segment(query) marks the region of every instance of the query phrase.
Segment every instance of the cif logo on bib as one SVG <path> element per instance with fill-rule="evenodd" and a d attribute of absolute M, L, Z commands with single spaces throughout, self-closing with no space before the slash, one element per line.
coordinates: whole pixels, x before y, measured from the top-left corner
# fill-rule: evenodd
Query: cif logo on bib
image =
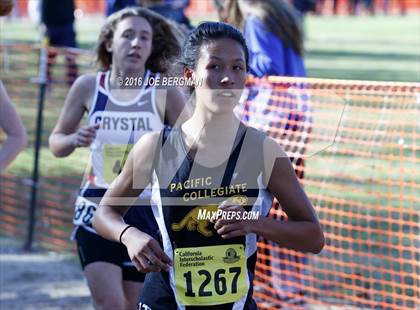
<path fill-rule="evenodd" d="M 233 248 L 228 248 L 225 253 L 225 257 L 223 257 L 223 261 L 228 264 L 231 264 L 237 262 L 240 258 L 240 256 L 238 256 L 236 250 Z"/>
<path fill-rule="evenodd" d="M 209 223 L 209 219 L 217 215 L 219 215 L 218 210 L 220 211 L 217 204 L 209 204 L 211 205 L 198 206 L 193 209 L 187 213 L 185 217 L 178 223 L 173 223 L 171 226 L 172 230 L 176 231 L 180 231 L 186 227 L 190 231 L 196 230 L 204 236 L 207 237 L 213 237 L 213 232 L 208 227 Z M 231 197 L 224 201 L 224 205 L 234 205 L 245 206 L 249 200 L 246 196 L 237 195 Z"/>

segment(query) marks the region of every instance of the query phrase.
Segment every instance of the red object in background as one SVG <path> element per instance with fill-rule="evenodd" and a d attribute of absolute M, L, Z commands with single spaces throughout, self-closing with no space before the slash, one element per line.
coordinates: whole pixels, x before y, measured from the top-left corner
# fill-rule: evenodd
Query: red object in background
<path fill-rule="evenodd" d="M 92 1 L 93 0 L 75 0 L 75 2 L 76 8 L 81 9 L 84 13 L 85 14 L 103 14 L 105 17 L 105 9 L 106 5 L 105 0 L 100 1 L 96 0 Z"/>
<path fill-rule="evenodd" d="M 15 1 L 15 6 L 18 6 L 18 11 L 21 17 L 22 16 L 27 16 L 27 4 L 28 0 L 18 0 L 20 1 Z"/>

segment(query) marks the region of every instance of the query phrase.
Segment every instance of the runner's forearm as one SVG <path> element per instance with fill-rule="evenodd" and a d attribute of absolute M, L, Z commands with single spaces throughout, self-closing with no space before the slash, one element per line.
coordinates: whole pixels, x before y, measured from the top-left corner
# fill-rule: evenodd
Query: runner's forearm
<path fill-rule="evenodd" d="M 324 238 L 318 224 L 308 221 L 288 221 L 282 222 L 267 218 L 260 218 L 253 227 L 252 231 L 268 240 L 272 241 L 283 247 L 303 252 L 319 253 L 324 245 Z"/>
<path fill-rule="evenodd" d="M 50 149 L 55 156 L 58 157 L 65 157 L 69 155 L 74 151 L 76 147 L 74 143 L 74 139 L 73 134 L 71 134 L 67 135 L 59 133 L 55 133 L 57 134 L 52 134 L 49 139 L 49 145 Z"/>
<path fill-rule="evenodd" d="M 119 242 L 119 238 L 121 233 L 127 225 L 124 221 L 121 214 L 114 209 L 117 207 L 111 207 L 107 205 L 101 205 L 95 213 L 92 223 L 95 230 L 102 236 L 110 240 L 114 241 Z"/>
<path fill-rule="evenodd" d="M 27 142 L 27 138 L 25 133 L 21 136 L 11 136 L 9 135 L 6 140 L 3 144 L 0 149 L 0 173 L 9 165 L 18 154 L 19 152 L 25 148 Z"/>

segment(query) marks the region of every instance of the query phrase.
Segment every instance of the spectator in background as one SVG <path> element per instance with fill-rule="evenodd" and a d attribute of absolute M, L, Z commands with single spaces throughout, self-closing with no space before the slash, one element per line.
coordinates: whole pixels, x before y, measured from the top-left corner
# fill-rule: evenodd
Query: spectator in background
<path fill-rule="evenodd" d="M 74 15 L 75 7 L 74 0 L 42 0 L 41 13 L 41 21 L 45 28 L 45 35 L 48 40 L 49 46 L 56 47 L 66 47 L 75 48 L 77 47 L 76 40 L 76 35 L 74 27 L 74 22 L 75 18 Z M 71 86 L 77 77 L 78 75 L 78 70 L 74 54 L 69 51 L 65 53 L 67 63 L 67 83 Z M 58 53 L 54 49 L 48 51 L 48 70 L 47 75 L 50 83 L 52 80 L 52 75 L 51 71 Z"/>
<path fill-rule="evenodd" d="M 126 7 L 133 6 L 141 6 L 149 9 L 161 15 L 170 20 L 174 21 L 183 26 L 188 30 L 193 28 L 190 23 L 184 12 L 185 8 L 189 6 L 189 0 L 107 0 L 107 16 L 113 13 Z"/>
<path fill-rule="evenodd" d="M 406 0 L 399 0 L 397 1 L 399 6 L 401 16 L 402 15 L 406 15 L 407 13 L 407 5 Z M 383 8 L 385 15 L 388 15 L 389 11 L 389 5 L 390 1 L 388 0 L 384 0 L 383 3 Z"/>
<path fill-rule="evenodd" d="M 350 0 L 348 6 L 349 4 L 349 15 L 358 15 L 360 3 L 360 0 Z M 375 13 L 374 8 L 374 4 L 373 0 L 364 0 L 363 2 L 366 9 L 370 15 L 374 15 Z"/>
<path fill-rule="evenodd" d="M 174 21 L 188 29 L 192 29 L 193 28 L 190 23 L 189 19 L 185 15 L 184 11 L 189 4 L 190 0 L 140 0 L 140 4 L 156 12 L 169 19 Z"/>
<path fill-rule="evenodd" d="M 349 15 L 357 15 L 359 7 L 360 0 L 349 0 L 343 3 L 347 4 L 346 5 L 347 13 Z M 369 13 L 369 14 L 374 15 L 375 13 L 374 1 L 372 0 L 364 0 L 363 2 L 366 9 Z M 322 15 L 322 14 L 326 0 L 318 0 L 316 4 L 317 4 L 317 9 L 316 7 L 317 14 Z M 339 11 L 339 7 L 338 5 L 340 1 L 336 0 L 333 0 L 333 13 L 334 15 L 338 15 Z M 386 1 L 388 0 L 383 0 Z"/>
<path fill-rule="evenodd" d="M 375 8 L 374 1 L 372 0 L 365 0 L 364 3 L 367 10 L 370 15 L 375 15 Z"/>
<path fill-rule="evenodd" d="M 295 8 L 299 13 L 302 18 L 306 13 L 313 11 L 311 12 L 315 12 L 316 10 L 316 0 L 293 0 L 292 3 Z"/>
<path fill-rule="evenodd" d="M 324 7 L 326 0 L 317 0 L 316 3 L 316 14 L 319 15 L 323 15 Z M 338 14 L 338 0 L 334 0 L 332 1 L 333 5 L 333 14 L 336 15 Z"/>
<path fill-rule="evenodd" d="M 26 132 L 21 120 L 6 91 L 1 81 L 0 82 L 0 132 L 3 131 L 7 136 L 0 149 L 0 175 L 18 154 L 26 146 L 27 140 Z M 6 16 L 12 11 L 14 2 L 11 0 L 6 1 L 0 1 L 0 16 Z"/>
<path fill-rule="evenodd" d="M 106 0 L 106 15 L 108 16 L 120 10 L 130 6 L 135 6 L 139 4 L 137 0 Z"/>
<path fill-rule="evenodd" d="M 303 59 L 303 34 L 299 20 L 295 11 L 289 4 L 282 0 L 228 0 L 224 1 L 216 1 L 220 19 L 242 29 L 250 51 L 250 73 L 258 77 L 271 75 L 284 76 L 306 76 Z"/>
<path fill-rule="evenodd" d="M 27 10 L 29 19 L 37 25 L 37 27 L 41 25 L 41 13 L 42 1 L 28 1 L 27 6 Z M 44 34 L 41 35 L 44 36 Z"/>

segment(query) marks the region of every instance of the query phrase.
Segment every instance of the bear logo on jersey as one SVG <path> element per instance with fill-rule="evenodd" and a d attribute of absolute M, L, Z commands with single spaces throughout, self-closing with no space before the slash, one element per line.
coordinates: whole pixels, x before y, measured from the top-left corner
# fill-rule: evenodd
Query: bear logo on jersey
<path fill-rule="evenodd" d="M 208 228 L 209 220 L 200 218 L 200 214 L 211 214 L 215 215 L 218 210 L 218 205 L 214 204 L 199 206 L 195 208 L 188 212 L 186 216 L 178 223 L 173 223 L 171 226 L 172 230 L 176 231 L 180 231 L 186 227 L 190 231 L 196 230 L 203 235 L 207 237 L 213 237 L 213 232 Z M 223 204 L 232 205 L 238 205 L 243 206 L 248 203 L 248 197 L 239 195 L 236 195 L 229 198 L 223 202 Z"/>
<path fill-rule="evenodd" d="M 218 209 L 218 205 L 214 204 L 213 205 L 199 206 L 193 209 L 189 212 L 187 214 L 179 223 L 173 223 L 171 227 L 173 231 L 179 231 L 186 227 L 190 231 L 196 230 L 200 233 L 206 237 L 209 237 L 213 236 L 213 232 L 208 228 L 209 220 L 202 220 L 198 219 L 198 216 L 203 209 L 210 212 L 216 212 Z"/>

